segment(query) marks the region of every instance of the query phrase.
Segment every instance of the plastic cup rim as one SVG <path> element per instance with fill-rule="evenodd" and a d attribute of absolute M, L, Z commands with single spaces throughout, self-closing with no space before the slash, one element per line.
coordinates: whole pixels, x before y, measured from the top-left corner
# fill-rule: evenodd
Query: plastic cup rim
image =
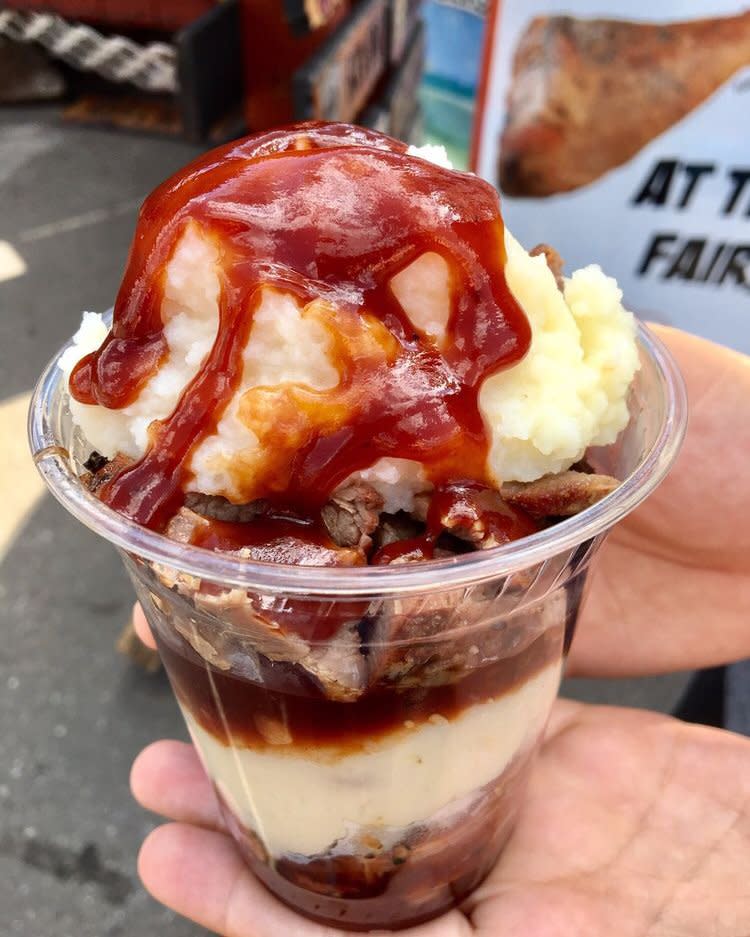
<path fill-rule="evenodd" d="M 334 597 L 409 594 L 469 586 L 535 566 L 607 531 L 642 502 L 662 481 L 680 450 L 687 424 L 687 398 L 684 382 L 672 356 L 659 339 L 638 322 L 638 345 L 655 366 L 665 405 L 665 415 L 654 441 L 631 474 L 606 498 L 581 513 L 523 539 L 490 550 L 464 554 L 457 557 L 400 566 L 340 567 L 298 566 L 257 562 L 177 542 L 143 527 L 111 509 L 84 488 L 54 433 L 54 426 L 46 414 L 62 380 L 58 359 L 72 344 L 72 339 L 53 357 L 40 378 L 31 399 L 28 428 L 31 451 L 40 474 L 55 498 L 79 521 L 123 551 L 182 572 L 229 586 L 269 593 Z"/>

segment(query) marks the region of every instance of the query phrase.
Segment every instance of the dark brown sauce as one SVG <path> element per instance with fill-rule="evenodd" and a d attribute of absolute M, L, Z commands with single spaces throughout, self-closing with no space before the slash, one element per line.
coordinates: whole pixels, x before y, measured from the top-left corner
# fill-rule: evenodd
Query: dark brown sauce
<path fill-rule="evenodd" d="M 292 562 L 297 565 L 333 565 L 337 547 L 314 523 L 270 515 L 257 517 L 251 522 L 241 523 L 212 520 L 191 540 L 195 545 L 215 551 L 228 552 L 248 551 L 254 559 L 266 562 L 287 563 Z M 317 561 L 307 564 L 300 548 L 305 544 L 311 547 L 310 556 Z M 330 563 L 323 563 L 320 559 L 328 549 L 331 553 Z"/>
<path fill-rule="evenodd" d="M 443 530 L 459 527 L 471 528 L 476 523 L 480 524 L 484 538 L 490 538 L 498 545 L 530 535 L 539 529 L 539 525 L 525 512 L 505 502 L 495 491 L 474 482 L 463 482 L 440 487 L 432 496 L 427 518 L 427 531 L 433 538 L 437 538 Z"/>
<path fill-rule="evenodd" d="M 323 924 L 349 931 L 367 931 L 413 927 L 459 904 L 489 874 L 511 833 L 519 811 L 533 752 L 529 750 L 519 753 L 498 778 L 483 788 L 476 800 L 450 824 L 418 824 L 406 831 L 403 840 L 390 849 L 378 849 L 375 841 L 371 853 L 360 847 L 359 854 L 347 854 L 340 849 L 309 858 L 293 854 L 269 858 L 255 833 L 243 825 L 217 791 L 219 801 L 227 826 L 249 865 L 264 884 L 290 906 Z"/>
<path fill-rule="evenodd" d="M 292 291 L 304 302 L 321 301 L 315 315 L 329 327 L 341 383 L 334 389 L 317 395 L 295 384 L 279 390 L 269 404 L 291 414 L 292 430 L 281 420 L 260 436 L 268 461 L 245 480 L 245 499 L 266 497 L 311 519 L 345 477 L 387 455 L 419 460 L 435 485 L 468 478 L 486 482 L 487 439 L 478 405 L 478 392 L 485 377 L 520 360 L 530 345 L 530 327 L 504 280 L 504 231 L 496 191 L 482 180 L 406 156 L 404 145 L 383 135 L 338 124 L 307 124 L 261 134 L 210 152 L 164 183 L 144 203 L 116 304 L 112 331 L 102 347 L 79 362 L 71 378 L 71 392 L 78 401 L 119 409 L 132 401 L 163 360 L 167 349 L 160 314 L 166 266 L 190 221 L 216 242 L 220 255 L 220 332 L 209 356 L 170 417 L 151 426 L 151 445 L 141 460 L 104 486 L 99 494 L 107 505 L 158 531 L 180 505 L 189 476 L 190 457 L 199 443 L 213 432 L 241 378 L 242 354 L 263 287 Z M 452 307 L 445 350 L 418 336 L 389 288 L 391 278 L 427 250 L 439 253 L 450 264 Z M 250 419 L 264 401 L 253 391 L 246 401 Z"/>
<path fill-rule="evenodd" d="M 374 554 L 371 560 L 372 565 L 388 565 L 395 562 L 418 562 L 434 559 L 434 538 L 429 534 L 394 542 L 383 547 Z"/>
<path fill-rule="evenodd" d="M 550 628 L 518 654 L 470 670 L 460 679 L 444 685 L 393 688 L 387 685 L 375 685 L 354 703 L 327 698 L 313 677 L 297 665 L 260 658 L 263 678 L 256 682 L 213 667 L 201 658 L 186 644 L 178 651 L 165 642 L 160 642 L 160 651 L 176 695 L 199 725 L 224 744 L 231 744 L 258 749 L 272 747 L 268 739 L 275 729 L 282 729 L 292 742 L 279 750 L 288 751 L 294 746 L 333 746 L 341 752 L 360 750 L 367 744 L 403 728 L 407 719 L 418 725 L 435 716 L 454 719 L 469 707 L 504 694 L 516 688 L 552 661 L 560 658 L 563 638 L 562 628 Z"/>

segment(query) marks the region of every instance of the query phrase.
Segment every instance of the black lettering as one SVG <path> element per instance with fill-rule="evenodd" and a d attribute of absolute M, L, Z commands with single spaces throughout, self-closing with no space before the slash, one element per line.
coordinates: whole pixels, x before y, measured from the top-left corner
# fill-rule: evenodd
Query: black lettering
<path fill-rule="evenodd" d="M 729 278 L 733 279 L 738 285 L 750 290 L 750 244 L 736 246 L 732 251 L 719 281 L 722 285 Z"/>
<path fill-rule="evenodd" d="M 677 234 L 658 234 L 653 237 L 649 246 L 637 271 L 638 275 L 643 276 L 648 272 L 652 262 L 658 259 L 666 259 L 670 256 L 669 252 L 663 249 L 664 246 L 677 241 Z"/>
<path fill-rule="evenodd" d="M 729 173 L 733 183 L 732 189 L 726 202 L 722 209 L 722 214 L 727 215 L 733 211 L 748 182 L 750 182 L 750 169 L 733 169 Z M 750 217 L 750 204 L 748 207 L 748 214 Z"/>
<path fill-rule="evenodd" d="M 706 245 L 706 239 L 688 239 L 662 278 L 666 279 L 677 278 L 685 280 L 693 280 L 701 258 Z"/>
<path fill-rule="evenodd" d="M 661 160 L 656 165 L 638 193 L 633 200 L 633 205 L 639 205 L 645 203 L 661 206 L 666 204 L 670 191 L 675 172 L 679 164 L 677 160 Z"/>
<path fill-rule="evenodd" d="M 682 195 L 677 204 L 677 209 L 683 209 L 687 207 L 694 193 L 698 182 L 703 176 L 714 173 L 715 169 L 715 164 L 687 164 L 683 167 L 686 178 L 686 183 Z"/>
<path fill-rule="evenodd" d="M 713 254 L 709 263 L 700 273 L 696 274 L 695 279 L 704 282 L 708 282 L 715 267 L 726 245 L 724 243 L 720 243 L 714 250 Z"/>

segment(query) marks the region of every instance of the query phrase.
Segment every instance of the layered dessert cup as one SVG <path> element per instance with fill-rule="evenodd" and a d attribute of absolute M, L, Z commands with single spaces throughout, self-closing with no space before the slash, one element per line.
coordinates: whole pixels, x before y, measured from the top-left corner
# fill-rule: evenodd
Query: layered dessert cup
<path fill-rule="evenodd" d="M 489 873 L 511 833 L 554 699 L 584 596 L 589 566 L 609 528 L 643 501 L 669 470 L 685 427 L 685 395 L 673 362 L 654 336 L 628 320 L 600 272 L 566 286 L 548 253 L 533 257 L 508 240 L 508 264 L 530 272 L 523 302 L 471 275 L 488 250 L 477 234 L 503 238 L 494 193 L 476 178 L 434 168 L 386 138 L 346 128 L 302 127 L 231 149 L 151 197 L 138 229 L 157 226 L 164 203 L 179 218 L 184 190 L 218 172 L 166 252 L 148 230 L 136 243 L 109 337 L 107 319 L 89 348 L 82 332 L 59 353 L 41 379 L 32 403 L 30 430 L 33 457 L 52 492 L 74 516 L 118 548 L 153 629 L 172 687 L 232 835 L 253 872 L 278 898 L 312 919 L 351 930 L 406 927 L 429 919 L 462 901 Z M 305 167 L 314 165 L 308 151 L 337 152 L 341 200 L 365 157 L 371 174 L 386 170 L 423 208 L 436 205 L 442 234 L 428 243 L 423 228 L 389 208 L 418 249 L 402 256 L 386 222 L 377 230 L 367 212 L 387 213 L 382 197 L 337 211 L 337 224 L 366 225 L 386 243 L 363 273 L 364 238 L 349 252 L 348 298 L 330 292 L 336 266 L 310 262 L 309 227 L 295 214 L 296 249 L 318 291 L 314 297 L 287 268 L 279 279 L 270 231 L 284 198 L 283 156 L 288 153 Z M 624 366 L 619 384 L 600 382 L 579 429 L 512 433 L 525 402 L 544 379 L 543 333 L 559 304 L 568 313 L 585 285 L 614 303 L 603 341 L 621 342 L 620 362 L 606 361 L 581 323 L 581 391 Z M 211 364 L 223 339 L 226 363 L 237 326 L 226 305 L 248 276 L 235 252 L 258 250 L 261 229 L 271 292 L 254 285 L 254 325 L 245 332 L 244 363 L 219 404 Z M 282 177 L 259 223 L 256 203 L 225 188 L 260 148 L 265 186 Z M 438 290 L 473 296 L 470 308 L 458 300 L 440 325 L 409 298 Z M 328 326 L 319 303 L 341 304 L 333 328 L 348 340 L 325 362 L 314 342 Z M 411 382 L 377 384 L 377 398 L 349 407 L 364 360 L 369 391 L 382 367 L 397 382 L 404 367 Z M 370 311 L 377 297 L 392 311 L 362 325 L 350 293 L 355 279 Z M 494 374 L 523 364 L 529 372 L 520 386 L 488 393 Z M 154 282 L 135 274 L 159 265 L 165 340 L 154 326 Z M 222 241 L 209 243 L 196 227 L 221 199 Z M 275 389 L 264 370 L 264 354 L 294 361 Z M 559 362 L 546 365 L 556 401 L 573 380 Z M 232 250 L 231 271 L 217 288 L 195 271 L 224 263 Z M 281 326 L 297 329 L 288 345 L 251 345 Z M 213 421 L 190 424 L 188 417 L 212 395 Z M 528 328 L 515 312 L 545 305 L 548 311 Z M 411 319 L 407 335 L 393 312 L 393 296 Z M 486 311 L 503 306 L 502 333 Z M 237 448 L 241 421 L 254 435 Z M 221 320 L 211 332 L 211 309 L 221 307 Z M 320 222 L 322 243 L 336 237 Z M 467 218 L 472 197 L 484 207 Z M 155 400 L 160 379 L 168 402 Z M 377 279 L 385 269 L 389 294 Z"/>

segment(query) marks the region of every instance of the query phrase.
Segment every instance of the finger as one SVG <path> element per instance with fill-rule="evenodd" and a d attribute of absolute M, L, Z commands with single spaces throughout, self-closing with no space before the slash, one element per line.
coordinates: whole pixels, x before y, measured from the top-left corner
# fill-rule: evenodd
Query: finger
<path fill-rule="evenodd" d="M 168 824 L 153 831 L 142 845 L 137 869 L 145 887 L 157 900 L 201 925 L 226 937 L 333 937 L 337 932 L 299 917 L 270 895 L 248 870 L 230 839 L 222 834 L 183 824 Z"/>
<path fill-rule="evenodd" d="M 150 745 L 138 755 L 131 770 L 130 783 L 133 796 L 146 809 L 173 820 L 220 830 L 225 828 L 213 788 L 206 775 L 193 746 L 182 742 L 163 740 Z"/>
<path fill-rule="evenodd" d="M 155 650 L 156 644 L 152 633 L 140 603 L 136 602 L 133 609 L 133 624 L 136 632 L 140 640 L 148 647 Z"/>

